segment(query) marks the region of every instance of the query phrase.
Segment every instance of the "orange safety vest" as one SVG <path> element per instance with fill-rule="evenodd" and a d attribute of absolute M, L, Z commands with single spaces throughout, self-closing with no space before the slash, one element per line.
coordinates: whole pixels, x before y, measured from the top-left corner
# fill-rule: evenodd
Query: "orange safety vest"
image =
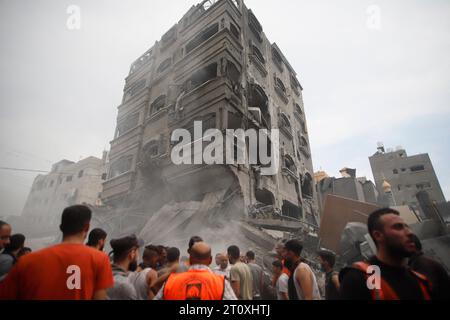
<path fill-rule="evenodd" d="M 207 270 L 190 270 L 186 272 L 170 275 L 164 287 L 164 300 L 223 300 L 225 285 L 225 280 L 224 276 L 217 275 Z"/>
<path fill-rule="evenodd" d="M 370 290 L 372 295 L 373 300 L 400 300 L 397 294 L 387 282 L 381 277 L 381 288 L 379 289 Z M 409 271 L 414 275 L 418 282 L 420 288 L 424 297 L 424 300 L 431 300 L 429 292 L 426 284 L 428 281 L 427 277 L 410 269 Z M 365 262 L 358 262 L 353 264 L 353 267 L 364 272 L 367 279 L 368 277 L 367 269 L 371 265 Z"/>

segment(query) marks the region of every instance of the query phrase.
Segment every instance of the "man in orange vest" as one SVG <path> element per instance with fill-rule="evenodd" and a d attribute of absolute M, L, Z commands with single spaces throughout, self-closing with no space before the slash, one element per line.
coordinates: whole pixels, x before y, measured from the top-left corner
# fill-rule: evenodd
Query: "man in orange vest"
<path fill-rule="evenodd" d="M 188 271 L 183 273 L 172 273 L 165 284 L 154 299 L 157 300 L 237 300 L 229 282 L 223 276 L 214 274 L 209 267 L 212 262 L 211 247 L 203 242 L 196 242 L 189 251 L 190 255 L 190 266 Z"/>
<path fill-rule="evenodd" d="M 426 277 L 410 269 L 407 265 L 407 258 L 413 254 L 415 247 L 411 230 L 401 217 L 398 211 L 388 208 L 374 211 L 368 218 L 368 230 L 377 247 L 377 255 L 366 262 L 355 263 L 352 267 L 343 269 L 340 274 L 341 284 L 341 298 L 345 300 L 430 300 L 428 282 Z"/>

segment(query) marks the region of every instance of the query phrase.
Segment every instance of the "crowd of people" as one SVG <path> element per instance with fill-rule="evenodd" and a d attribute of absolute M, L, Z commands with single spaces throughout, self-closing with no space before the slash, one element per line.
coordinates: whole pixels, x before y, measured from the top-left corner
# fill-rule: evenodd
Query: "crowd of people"
<path fill-rule="evenodd" d="M 25 235 L 12 233 L 12 226 L 0 220 L 0 299 L 18 300 L 105 300 L 258 300 L 267 299 L 266 293 L 269 286 L 277 300 L 416 300 L 449 299 L 450 279 L 444 267 L 422 253 L 420 241 L 402 219 L 397 211 L 389 208 L 378 210 L 368 217 L 368 230 L 377 248 L 377 254 L 368 261 L 362 261 L 346 267 L 339 271 L 335 270 L 336 254 L 327 250 L 320 250 L 317 254 L 326 282 L 322 291 L 314 271 L 302 256 L 303 246 L 299 240 L 282 241 L 275 246 L 276 258 L 272 260 L 271 271 L 256 263 L 255 252 L 249 251 L 243 254 L 238 246 L 230 245 L 225 252 L 216 253 L 213 260 L 212 247 L 197 235 L 187 241 L 187 256 L 182 256 L 179 248 L 156 245 L 145 245 L 143 241 L 134 235 L 125 236 L 110 240 L 111 251 L 109 255 L 104 252 L 108 234 L 102 229 L 90 230 L 91 210 L 84 206 L 73 206 L 65 209 L 62 214 L 60 228 L 63 236 L 62 243 L 34 252 L 25 247 Z M 268 273 L 272 277 L 268 285 L 264 280 Z M 373 266 L 379 268 L 379 273 L 373 273 Z"/>

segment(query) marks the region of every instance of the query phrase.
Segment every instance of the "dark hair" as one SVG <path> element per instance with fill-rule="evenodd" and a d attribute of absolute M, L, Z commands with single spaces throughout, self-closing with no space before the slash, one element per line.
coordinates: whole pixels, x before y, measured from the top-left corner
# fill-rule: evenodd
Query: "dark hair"
<path fill-rule="evenodd" d="M 155 256 L 159 255 L 157 247 L 153 245 L 149 245 L 145 247 L 143 254 L 143 259 L 146 260 L 152 258 L 154 256 Z"/>
<path fill-rule="evenodd" d="M 227 252 L 230 257 L 234 259 L 239 259 L 240 257 L 240 250 L 238 246 L 233 245 L 229 247 L 228 246 Z"/>
<path fill-rule="evenodd" d="M 165 251 L 167 252 L 167 248 L 166 247 L 162 245 L 157 245 L 159 246 L 156 246 L 158 254 L 160 255 L 164 252 L 162 251 Z"/>
<path fill-rule="evenodd" d="M 336 259 L 336 255 L 332 252 L 328 250 L 322 250 L 318 252 L 318 254 L 324 261 L 328 262 L 329 266 L 332 268 L 334 267 Z"/>
<path fill-rule="evenodd" d="M 115 262 L 119 261 L 123 261 L 127 256 L 130 251 L 135 248 L 139 248 L 140 246 L 139 241 L 135 235 L 130 235 L 132 236 L 127 236 L 122 238 L 116 239 L 111 240 L 110 243 L 111 247 L 113 250 L 113 259 Z"/>
<path fill-rule="evenodd" d="M 412 234 L 411 237 L 416 247 L 416 250 L 420 252 L 422 251 L 422 246 L 421 242 L 419 238 L 416 234 Z"/>
<path fill-rule="evenodd" d="M 180 257 L 180 251 L 179 249 L 175 247 L 172 247 L 167 250 L 167 260 L 170 264 L 171 263 L 178 261 Z"/>
<path fill-rule="evenodd" d="M 303 246 L 300 241 L 296 240 L 291 240 L 285 243 L 285 249 L 292 252 L 298 256 L 300 256 L 303 249 Z"/>
<path fill-rule="evenodd" d="M 6 253 L 10 253 L 20 249 L 23 248 L 25 241 L 25 236 L 22 234 L 15 234 L 10 237 L 10 243 L 5 247 L 5 251 Z"/>
<path fill-rule="evenodd" d="M 199 242 L 203 242 L 203 239 L 201 237 L 197 236 L 194 236 L 190 238 L 188 245 L 188 251 L 190 250 L 195 243 Z"/>
<path fill-rule="evenodd" d="M 75 205 L 77 206 L 72 206 L 64 209 L 61 220 L 60 229 L 64 235 L 74 235 L 82 232 L 90 222 L 92 214 L 91 210 L 87 207 L 82 205 Z"/>
<path fill-rule="evenodd" d="M 32 249 L 28 247 L 24 247 L 21 249 L 20 250 L 17 255 L 17 257 L 21 257 L 22 256 L 28 252 L 30 252 L 31 254 L 32 250 Z"/>
<path fill-rule="evenodd" d="M 283 269 L 283 266 L 281 262 L 282 261 L 276 260 L 272 262 L 272 264 L 273 266 L 278 268 Z"/>
<path fill-rule="evenodd" d="M 103 229 L 97 228 L 95 229 L 94 229 L 89 233 L 87 245 L 90 246 L 95 246 L 98 244 L 100 240 L 105 240 L 107 236 L 107 234 Z"/>
<path fill-rule="evenodd" d="M 400 215 L 399 211 L 389 208 L 385 208 L 374 211 L 368 218 L 367 227 L 368 227 L 368 231 L 373 240 L 376 242 L 374 237 L 373 236 L 373 232 L 376 231 L 382 231 L 383 229 L 383 225 L 381 222 L 381 216 L 389 214 Z"/>
<path fill-rule="evenodd" d="M 246 253 L 246 257 L 251 260 L 255 260 L 255 253 L 253 251 L 249 251 Z"/>

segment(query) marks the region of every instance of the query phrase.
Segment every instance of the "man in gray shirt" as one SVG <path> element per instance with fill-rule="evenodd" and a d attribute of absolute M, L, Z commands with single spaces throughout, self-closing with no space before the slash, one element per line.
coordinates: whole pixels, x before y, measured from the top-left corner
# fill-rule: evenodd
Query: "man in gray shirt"
<path fill-rule="evenodd" d="M 113 239 L 110 243 L 113 250 L 113 261 L 112 268 L 114 279 L 114 286 L 106 291 L 109 299 L 114 300 L 138 300 L 138 295 L 134 286 L 129 279 L 129 271 L 134 272 L 137 268 L 138 250 L 143 244 L 142 240 L 138 240 L 134 235 L 118 239 Z"/>
<path fill-rule="evenodd" d="M 255 263 L 255 254 L 253 251 L 249 251 L 246 253 L 247 263 L 251 271 L 253 280 L 253 300 L 261 300 L 261 294 L 263 290 L 263 270 L 260 266 Z"/>

